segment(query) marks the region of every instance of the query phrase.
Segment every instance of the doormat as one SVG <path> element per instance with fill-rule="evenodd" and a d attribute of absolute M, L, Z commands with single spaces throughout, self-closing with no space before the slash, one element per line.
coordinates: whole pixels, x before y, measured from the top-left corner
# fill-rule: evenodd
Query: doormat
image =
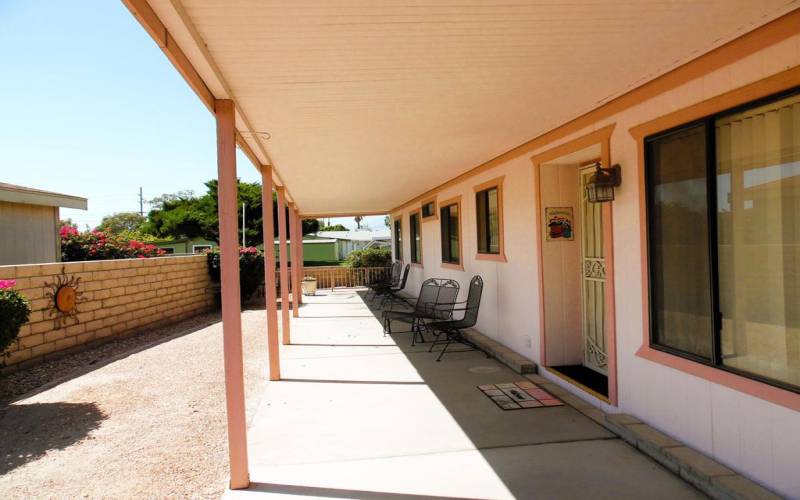
<path fill-rule="evenodd" d="M 489 384 L 477 386 L 481 391 L 503 410 L 511 410 L 558 406 L 563 406 L 563 403 L 554 396 L 532 382 L 528 381 L 521 381 L 513 383 Z"/>

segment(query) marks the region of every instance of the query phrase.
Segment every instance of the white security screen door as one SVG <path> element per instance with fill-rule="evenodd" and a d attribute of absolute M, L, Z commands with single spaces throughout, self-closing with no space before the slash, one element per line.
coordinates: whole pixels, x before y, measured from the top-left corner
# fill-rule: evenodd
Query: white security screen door
<path fill-rule="evenodd" d="M 584 187 L 595 170 L 595 166 L 581 170 L 580 178 L 581 220 L 582 225 L 581 238 L 582 262 L 582 315 L 583 353 L 584 365 L 607 376 L 607 354 L 605 328 L 605 293 L 606 271 L 603 246 L 602 204 L 588 202 Z"/>

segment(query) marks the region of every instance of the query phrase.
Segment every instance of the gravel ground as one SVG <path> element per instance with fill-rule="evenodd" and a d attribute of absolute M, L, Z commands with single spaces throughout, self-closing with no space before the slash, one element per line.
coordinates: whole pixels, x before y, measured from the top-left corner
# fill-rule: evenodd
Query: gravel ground
<path fill-rule="evenodd" d="M 225 489 L 228 473 L 221 324 L 217 315 L 203 315 L 167 328 L 154 330 L 8 376 L 7 380 L 13 389 L 0 396 L 0 432 L 0 498 L 160 498 L 169 497 L 218 498 Z M 243 312 L 246 396 L 249 418 L 255 409 L 266 384 L 266 331 L 264 311 L 252 310 Z M 36 389 L 19 397 L 12 393 Z"/>

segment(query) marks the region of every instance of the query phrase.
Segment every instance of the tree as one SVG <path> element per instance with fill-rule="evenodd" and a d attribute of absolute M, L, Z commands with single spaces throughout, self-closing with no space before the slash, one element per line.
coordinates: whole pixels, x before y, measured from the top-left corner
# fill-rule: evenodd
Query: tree
<path fill-rule="evenodd" d="M 193 238 L 200 237 L 215 242 L 219 242 L 217 191 L 218 193 L 218 180 L 211 180 L 205 183 L 208 192 L 198 197 L 191 191 L 183 191 L 173 194 L 165 194 L 150 201 L 154 208 L 148 214 L 147 223 L 142 226 L 141 231 L 165 238 Z M 264 243 L 261 192 L 261 185 L 257 183 L 238 182 L 238 201 L 239 241 L 241 241 L 242 205 L 245 204 L 246 243 L 251 246 L 260 245 Z M 318 232 L 319 221 L 315 219 L 303 220 L 303 234 Z M 273 212 L 274 238 L 278 233 L 277 195 L 273 193 Z M 287 228 L 289 228 L 288 211 L 286 217 Z"/>
<path fill-rule="evenodd" d="M 384 223 L 387 228 L 390 228 L 391 226 L 391 220 L 389 215 L 386 215 L 384 218 Z"/>
<path fill-rule="evenodd" d="M 320 229 L 320 231 L 349 231 L 346 227 L 341 224 L 335 224 L 337 225 L 330 226 L 326 226 Z"/>
<path fill-rule="evenodd" d="M 302 235 L 317 233 L 316 232 L 320 231 L 320 221 L 317 219 L 304 219 L 302 222 Z"/>
<path fill-rule="evenodd" d="M 120 234 L 124 232 L 131 233 L 139 233 L 142 227 L 147 221 L 145 217 L 135 212 L 119 212 L 104 217 L 99 225 L 96 229 L 103 232 L 113 234 Z"/>
<path fill-rule="evenodd" d="M 66 218 L 68 219 L 61 219 L 59 222 L 59 229 L 62 227 L 66 227 L 73 228 L 77 229 L 77 224 L 70 218 Z"/>
<path fill-rule="evenodd" d="M 360 225 L 363 218 L 362 216 L 356 216 L 354 219 L 357 225 L 357 229 L 361 229 L 361 225 Z"/>

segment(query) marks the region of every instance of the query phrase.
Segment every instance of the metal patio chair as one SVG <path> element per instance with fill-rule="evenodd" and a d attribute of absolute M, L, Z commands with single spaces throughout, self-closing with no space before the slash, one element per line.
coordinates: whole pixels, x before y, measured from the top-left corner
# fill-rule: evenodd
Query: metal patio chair
<path fill-rule="evenodd" d="M 452 342 L 458 342 L 471 348 L 467 350 L 478 350 L 490 357 L 489 353 L 465 337 L 462 331 L 474 326 L 477 322 L 484 283 L 481 276 L 477 275 L 471 278 L 467 300 L 444 305 L 451 307 L 450 313 L 463 312 L 463 317 L 457 320 L 453 319 L 431 322 L 426 325 L 429 330 L 437 331 L 445 335 L 444 339 L 435 338 L 428 352 L 432 352 L 435 345 L 446 344 L 435 361 L 440 361 Z M 463 304 L 465 307 L 454 307 Z"/>
<path fill-rule="evenodd" d="M 387 310 L 383 312 L 384 335 L 398 333 L 412 333 L 412 346 L 416 345 L 417 337 L 422 342 L 426 342 L 422 332 L 426 330 L 425 320 L 443 321 L 452 318 L 452 306 L 448 307 L 448 303 L 452 305 L 457 298 L 460 286 L 456 280 L 447 279 L 429 278 L 423 282 L 413 310 L 409 311 Z M 411 329 L 403 331 L 392 331 L 392 321 L 402 321 L 411 324 Z"/>
<path fill-rule="evenodd" d="M 399 301 L 405 303 L 400 297 L 399 294 L 405 287 L 410 269 L 410 264 L 406 264 L 402 272 L 400 280 L 396 286 L 391 286 L 378 291 L 378 296 L 383 296 L 379 307 L 383 309 L 388 301 L 388 303 L 395 301 Z"/>
<path fill-rule="evenodd" d="M 365 301 L 369 301 L 374 300 L 377 295 L 379 290 L 384 290 L 395 286 L 399 283 L 401 270 L 402 270 L 402 262 L 396 259 L 392 264 L 390 273 L 382 277 L 382 279 L 377 280 L 373 283 L 368 284 L 368 290 L 365 296 Z M 370 293 L 373 296 L 370 298 Z"/>

